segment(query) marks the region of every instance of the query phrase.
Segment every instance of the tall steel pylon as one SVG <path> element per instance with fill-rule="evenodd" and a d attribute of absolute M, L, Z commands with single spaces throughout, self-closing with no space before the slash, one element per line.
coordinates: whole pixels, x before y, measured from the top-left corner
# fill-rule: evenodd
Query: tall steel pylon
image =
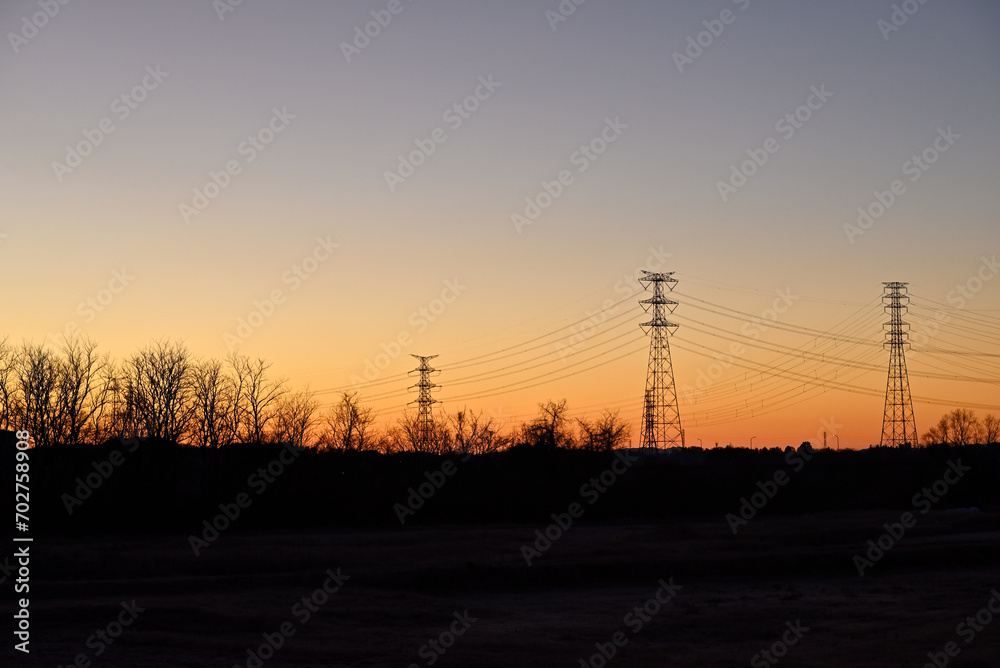
<path fill-rule="evenodd" d="M 890 353 L 881 442 L 882 446 L 898 447 L 904 444 L 917 445 L 917 436 L 904 353 L 909 346 L 908 337 L 908 326 L 902 319 L 907 310 L 908 296 L 905 282 L 884 282 L 884 293 L 882 299 L 885 311 L 891 319 L 882 327 L 886 329 L 886 339 L 883 344 L 883 348 L 888 348 Z"/>
<path fill-rule="evenodd" d="M 409 404 L 417 403 L 418 407 L 417 423 L 419 444 L 422 450 L 426 450 L 431 443 L 434 435 L 434 426 L 432 414 L 432 405 L 439 402 L 431 397 L 432 390 L 439 387 L 430 380 L 431 375 L 440 371 L 430 367 L 429 361 L 438 355 L 422 356 L 410 354 L 420 361 L 418 367 L 408 373 L 420 373 L 420 380 L 408 389 L 418 389 L 418 398 Z"/>
<path fill-rule="evenodd" d="M 652 307 L 650 320 L 640 325 L 644 332 L 650 335 L 649 360 L 643 408 L 643 420 L 641 448 L 655 448 L 684 445 L 676 390 L 669 347 L 669 337 L 678 326 L 667 319 L 667 315 L 676 309 L 677 302 L 667 298 L 664 293 L 664 284 L 672 291 L 677 281 L 670 272 L 661 273 L 642 270 L 644 276 L 638 279 L 646 290 L 653 285 L 653 297 L 639 301 L 648 313 Z"/>

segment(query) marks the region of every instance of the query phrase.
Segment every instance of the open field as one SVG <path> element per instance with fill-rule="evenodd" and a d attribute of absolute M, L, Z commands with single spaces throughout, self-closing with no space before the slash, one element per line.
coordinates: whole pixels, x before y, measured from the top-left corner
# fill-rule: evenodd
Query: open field
<path fill-rule="evenodd" d="M 747 666 L 757 652 L 780 640 L 788 622 L 809 628 L 780 661 L 781 666 L 921 666 L 948 641 L 957 641 L 962 651 L 952 666 L 994 666 L 1000 653 L 1000 621 L 983 629 L 968 645 L 956 633 L 956 625 L 986 605 L 992 589 L 1000 586 L 1000 513 L 930 512 L 861 578 L 851 559 L 882 532 L 882 523 L 899 520 L 898 510 L 756 518 L 735 537 L 721 517 L 694 518 L 658 524 L 574 525 L 528 568 L 519 548 L 533 539 L 537 525 L 463 526 L 297 532 L 227 532 L 195 558 L 184 535 L 42 538 L 32 545 L 32 652 L 29 662 L 15 656 L 14 665 L 69 665 L 80 652 L 96 666 L 247 666 L 248 652 L 288 621 L 295 630 L 265 666 L 426 666 L 434 656 L 421 646 L 448 630 L 456 611 L 477 619 L 434 664 L 441 666 L 578 666 L 620 630 L 627 640 L 607 665 L 634 666 Z M 100 657 L 93 656 L 101 643 L 87 637 L 117 619 L 123 600 L 144 609 Z M 349 579 L 305 621 L 301 602 L 338 569 Z M 648 601 L 669 578 L 680 588 L 668 604 L 640 624 L 628 613 Z M 2 663 L 9 665 L 12 652 L 8 641 Z"/>

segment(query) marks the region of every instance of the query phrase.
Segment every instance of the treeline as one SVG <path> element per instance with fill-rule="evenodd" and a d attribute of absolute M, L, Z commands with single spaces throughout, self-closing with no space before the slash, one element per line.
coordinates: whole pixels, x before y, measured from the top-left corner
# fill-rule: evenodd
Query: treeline
<path fill-rule="evenodd" d="M 972 410 L 960 409 L 955 410 L 941 417 L 936 426 L 932 427 L 922 436 L 921 440 L 924 445 L 943 444 L 957 446 L 973 444 L 992 444 L 1000 442 L 1000 418 L 991 413 L 985 415 L 981 421 Z"/>
<path fill-rule="evenodd" d="M 205 536 L 205 521 L 212 523 L 242 495 L 250 499 L 230 522 L 238 531 L 333 526 L 410 526 L 424 524 L 531 523 L 542 529 L 574 502 L 586 509 L 580 522 L 661 520 L 673 517 L 716 518 L 721 534 L 729 535 L 728 513 L 742 513 L 742 517 L 896 508 L 913 511 L 915 495 L 934 490 L 933 510 L 980 508 L 955 514 L 953 521 L 994 521 L 1000 502 L 1000 446 L 932 446 L 924 448 L 873 448 L 864 450 L 709 448 L 690 448 L 656 452 L 621 451 L 613 453 L 523 447 L 477 456 L 301 450 L 293 457 L 280 445 L 235 445 L 217 449 L 191 448 L 152 439 L 136 443 L 110 443 L 95 447 L 55 446 L 31 452 L 32 530 L 38 534 L 176 533 Z M 13 445 L 0 444 L 0 467 L 13 470 L 15 453 Z M 937 482 L 958 466 L 961 478 L 942 495 Z M 0 499 L 0 512 L 13 513 L 13 494 Z M 859 545 L 871 536 L 857 535 Z"/>
<path fill-rule="evenodd" d="M 566 400 L 540 402 L 536 418 L 517 425 L 501 425 L 497 419 L 472 410 L 436 411 L 430 428 L 423 430 L 415 412 L 407 412 L 393 423 L 379 423 L 375 409 L 365 405 L 357 392 L 343 392 L 337 402 L 324 411 L 313 392 L 292 390 L 285 379 L 272 377 L 270 363 L 234 352 L 224 359 L 197 359 L 182 342 L 156 341 L 119 361 L 99 352 L 94 341 L 80 337 L 66 337 L 57 349 L 29 342 L 16 346 L 0 339 L 0 429 L 30 431 L 34 446 L 43 448 L 58 444 L 99 444 L 118 439 L 154 439 L 212 449 L 238 443 L 264 444 L 283 443 L 321 450 L 361 451 L 382 453 L 485 454 L 523 445 L 552 449 L 608 451 L 630 444 L 630 426 L 610 409 L 594 420 L 570 418 Z M 980 420 L 972 410 L 957 409 L 943 416 L 921 439 L 923 445 L 943 444 L 957 446 L 1000 442 L 1000 419 L 990 413 Z"/>
<path fill-rule="evenodd" d="M 314 392 L 292 390 L 285 379 L 272 377 L 270 363 L 234 352 L 225 359 L 197 359 L 182 342 L 156 341 L 120 361 L 99 352 L 93 340 L 68 336 L 57 349 L 29 342 L 18 346 L 0 340 L 0 429 L 28 429 L 35 447 L 44 448 L 59 444 L 99 444 L 118 439 L 154 439 L 212 449 L 238 443 L 264 444 L 283 443 L 321 450 L 479 454 L 501 451 L 517 444 L 604 451 L 628 445 L 630 429 L 615 412 L 607 411 L 597 420 L 569 419 L 566 401 L 540 403 L 538 418 L 502 431 L 497 419 L 464 408 L 451 413 L 437 411 L 429 429 L 423 429 L 415 412 L 408 412 L 391 424 L 379 424 L 375 410 L 363 404 L 359 393 L 343 392 L 336 403 L 323 412 Z"/>

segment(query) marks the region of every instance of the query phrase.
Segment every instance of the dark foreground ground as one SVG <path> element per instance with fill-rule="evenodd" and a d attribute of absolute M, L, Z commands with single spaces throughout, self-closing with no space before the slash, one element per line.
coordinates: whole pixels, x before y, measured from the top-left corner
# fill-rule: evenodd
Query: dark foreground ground
<path fill-rule="evenodd" d="M 933 511 L 926 516 L 860 578 L 852 560 L 900 511 L 860 511 L 801 516 L 757 517 L 735 537 L 721 516 L 651 524 L 575 525 L 529 568 L 520 547 L 534 540 L 539 525 L 459 526 L 295 532 L 227 532 L 195 558 L 184 535 L 40 538 L 32 545 L 31 657 L 12 651 L 10 579 L 3 584 L 4 645 L 0 665 L 69 666 L 82 653 L 81 666 L 245 666 L 266 633 L 294 630 L 264 666 L 603 666 L 594 643 L 608 645 L 617 631 L 621 645 L 607 666 L 774 666 L 757 653 L 778 643 L 779 666 L 923 666 L 951 640 L 961 652 L 947 666 L 1000 666 L 1000 619 L 960 634 L 955 627 L 985 607 L 994 588 L 1000 589 L 1000 512 Z M 350 578 L 305 620 L 300 600 L 322 586 L 329 568 Z M 143 610 L 98 657 L 104 643 L 90 635 L 115 623 L 124 602 L 134 601 Z M 440 635 L 464 612 L 476 619 L 441 656 L 424 645 Z M 630 611 L 647 602 L 670 577 L 679 588 L 670 603 L 644 620 Z M 786 634 L 790 623 L 808 631 Z"/>

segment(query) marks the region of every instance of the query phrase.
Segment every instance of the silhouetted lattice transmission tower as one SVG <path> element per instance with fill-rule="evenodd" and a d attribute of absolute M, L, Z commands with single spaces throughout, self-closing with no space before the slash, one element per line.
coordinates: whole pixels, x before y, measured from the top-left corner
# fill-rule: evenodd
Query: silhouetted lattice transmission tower
<path fill-rule="evenodd" d="M 885 311 L 891 319 L 884 326 L 886 337 L 883 347 L 888 347 L 890 353 L 881 442 L 882 446 L 898 447 L 905 443 L 917 446 L 917 436 L 904 353 L 909 346 L 908 337 L 908 326 L 902 319 L 908 305 L 907 282 L 884 282 L 884 293 L 882 299 Z"/>
<path fill-rule="evenodd" d="M 644 276 L 638 279 L 646 290 L 653 285 L 653 296 L 640 302 L 652 318 L 639 326 L 650 336 L 649 361 L 643 407 L 643 422 L 641 444 L 642 448 L 654 448 L 684 445 L 680 420 L 677 395 L 673 372 L 668 340 L 678 325 L 667 320 L 667 315 L 676 309 L 677 302 L 667 298 L 664 293 L 664 284 L 672 291 L 677 281 L 670 272 L 661 273 L 642 270 Z"/>
<path fill-rule="evenodd" d="M 419 373 L 420 377 L 418 383 L 408 389 L 418 389 L 418 398 L 412 402 L 418 404 L 417 426 L 419 443 L 422 449 L 426 450 L 434 435 L 434 427 L 432 413 L 432 405 L 439 402 L 431 397 L 431 393 L 434 389 L 440 387 L 431 381 L 431 375 L 440 371 L 430 367 L 429 361 L 438 355 L 422 356 L 413 354 L 412 356 L 419 360 L 419 367 L 409 372 L 410 374 Z"/>

